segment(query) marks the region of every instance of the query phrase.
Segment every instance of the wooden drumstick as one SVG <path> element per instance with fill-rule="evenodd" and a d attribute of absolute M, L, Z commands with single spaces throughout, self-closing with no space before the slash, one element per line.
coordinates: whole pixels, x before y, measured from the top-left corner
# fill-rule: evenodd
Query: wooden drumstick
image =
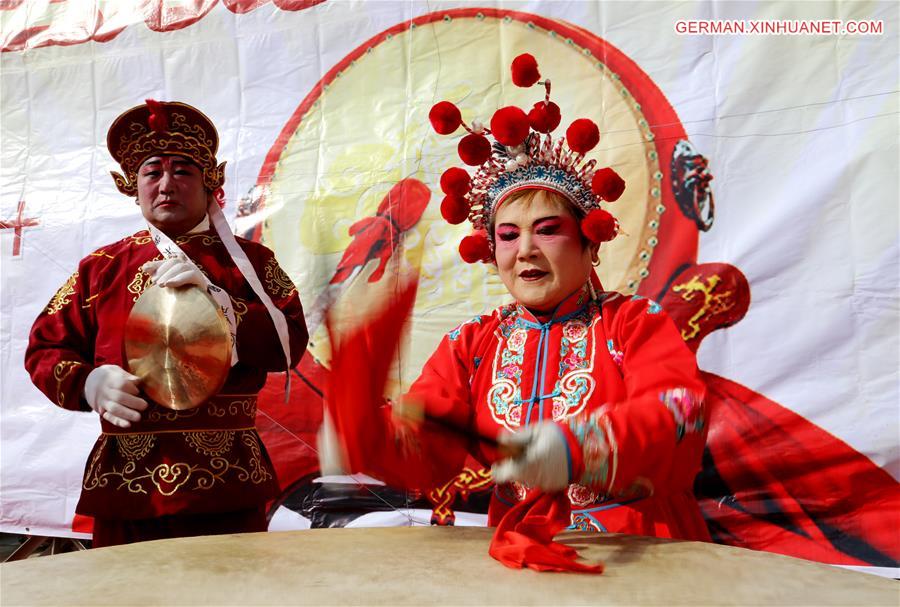
<path fill-rule="evenodd" d="M 525 446 L 521 444 L 500 443 L 495 437 L 482 434 L 470 428 L 461 427 L 446 419 L 432 416 L 425 412 L 425 407 L 419 403 L 408 399 L 403 399 L 392 403 L 392 410 L 394 415 L 403 421 L 417 425 L 427 422 L 466 439 L 483 444 L 496 449 L 501 459 L 516 458 L 524 454 Z"/>

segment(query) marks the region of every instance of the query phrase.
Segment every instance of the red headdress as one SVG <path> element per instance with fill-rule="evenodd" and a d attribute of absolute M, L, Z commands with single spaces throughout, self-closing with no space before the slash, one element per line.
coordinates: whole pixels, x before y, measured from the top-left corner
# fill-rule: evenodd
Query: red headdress
<path fill-rule="evenodd" d="M 114 121 L 108 132 L 107 145 L 110 153 L 123 170 L 125 176 L 113 171 L 111 174 L 119 191 L 128 196 L 137 196 L 137 170 L 148 157 L 159 154 L 176 154 L 190 159 L 202 169 L 204 186 L 212 193 L 224 184 L 224 171 L 225 163 L 217 164 L 216 155 L 218 144 L 218 134 L 210 119 L 194 107 L 180 102 L 159 102 L 148 98 L 147 103 L 127 110 Z"/>
<path fill-rule="evenodd" d="M 497 208 L 510 194 L 527 189 L 543 189 L 560 194 L 583 214 L 582 233 L 595 244 L 611 240 L 619 233 L 619 222 L 607 211 L 601 208 L 601 201 L 613 202 L 621 196 L 625 187 L 625 181 L 611 168 L 596 169 L 596 160 L 585 161 L 585 155 L 599 143 L 599 129 L 593 121 L 583 118 L 570 123 L 563 138 L 554 139 L 550 134 L 561 122 L 560 108 L 550 100 L 551 83 L 547 78 L 541 83 L 537 62 L 531 54 L 522 54 L 515 58 L 511 67 L 513 83 L 521 87 L 529 87 L 537 83 L 545 86 L 545 99 L 537 102 L 528 113 L 515 106 L 502 107 L 495 112 L 487 128 L 477 122 L 466 125 L 458 108 L 450 101 L 442 101 L 431 108 L 429 118 L 436 132 L 444 135 L 453 134 L 461 125 L 468 133 L 458 143 L 458 153 L 464 163 L 477 168 L 472 176 L 464 169 L 454 166 L 443 173 L 440 182 L 445 197 L 441 205 L 442 216 L 453 225 L 468 219 L 475 230 L 460 243 L 460 254 L 466 262 L 489 261 L 493 258 L 493 241 L 490 227 Z"/>

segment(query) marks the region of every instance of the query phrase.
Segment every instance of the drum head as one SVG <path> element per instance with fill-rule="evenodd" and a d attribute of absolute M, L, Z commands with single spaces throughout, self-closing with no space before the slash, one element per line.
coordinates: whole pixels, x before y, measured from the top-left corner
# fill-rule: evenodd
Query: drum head
<path fill-rule="evenodd" d="M 135 304 L 126 322 L 124 340 L 126 358 L 129 371 L 141 379 L 143 392 L 153 401 L 165 407 L 180 410 L 196 407 L 213 395 L 222 387 L 230 369 L 229 327 L 223 313 L 214 301 L 206 292 L 195 286 L 171 288 L 152 285 L 143 293 Z"/>

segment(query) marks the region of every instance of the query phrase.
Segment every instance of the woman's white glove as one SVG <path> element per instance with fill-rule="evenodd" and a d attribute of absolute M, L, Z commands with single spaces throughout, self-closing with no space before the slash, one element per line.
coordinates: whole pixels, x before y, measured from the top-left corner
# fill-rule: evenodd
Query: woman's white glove
<path fill-rule="evenodd" d="M 150 275 L 152 282 L 162 287 L 178 287 L 188 285 L 196 285 L 202 288 L 207 285 L 207 279 L 193 262 L 179 255 L 171 258 L 147 262 L 141 267 L 142 271 Z"/>
<path fill-rule="evenodd" d="M 146 409 L 148 404 L 144 399 L 139 397 L 139 377 L 130 374 L 120 367 L 115 365 L 103 365 L 92 370 L 87 377 L 84 386 L 84 396 L 91 408 L 107 421 L 119 427 L 126 428 L 130 427 L 132 422 L 138 422 L 141 418 L 140 412 Z"/>
<path fill-rule="evenodd" d="M 492 467 L 492 477 L 497 484 L 518 481 L 530 487 L 537 488 L 547 491 L 561 491 L 569 485 L 569 465 L 566 440 L 562 430 L 554 422 L 544 421 L 537 424 L 526 427 L 515 433 L 502 433 L 498 438 L 499 443 L 508 447 L 519 455 L 498 461 Z"/>

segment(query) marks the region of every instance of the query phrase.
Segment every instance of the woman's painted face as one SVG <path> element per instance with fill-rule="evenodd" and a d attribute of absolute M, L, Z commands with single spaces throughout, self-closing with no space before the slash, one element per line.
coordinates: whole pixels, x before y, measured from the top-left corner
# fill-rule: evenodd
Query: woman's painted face
<path fill-rule="evenodd" d="M 562 301 L 588 281 L 592 267 L 592 257 L 597 249 L 584 243 L 579 223 L 565 202 L 544 191 L 540 191 L 531 198 L 519 198 L 502 204 L 494 217 L 495 257 L 502 282 L 517 301 L 535 312 L 550 313 Z"/>

